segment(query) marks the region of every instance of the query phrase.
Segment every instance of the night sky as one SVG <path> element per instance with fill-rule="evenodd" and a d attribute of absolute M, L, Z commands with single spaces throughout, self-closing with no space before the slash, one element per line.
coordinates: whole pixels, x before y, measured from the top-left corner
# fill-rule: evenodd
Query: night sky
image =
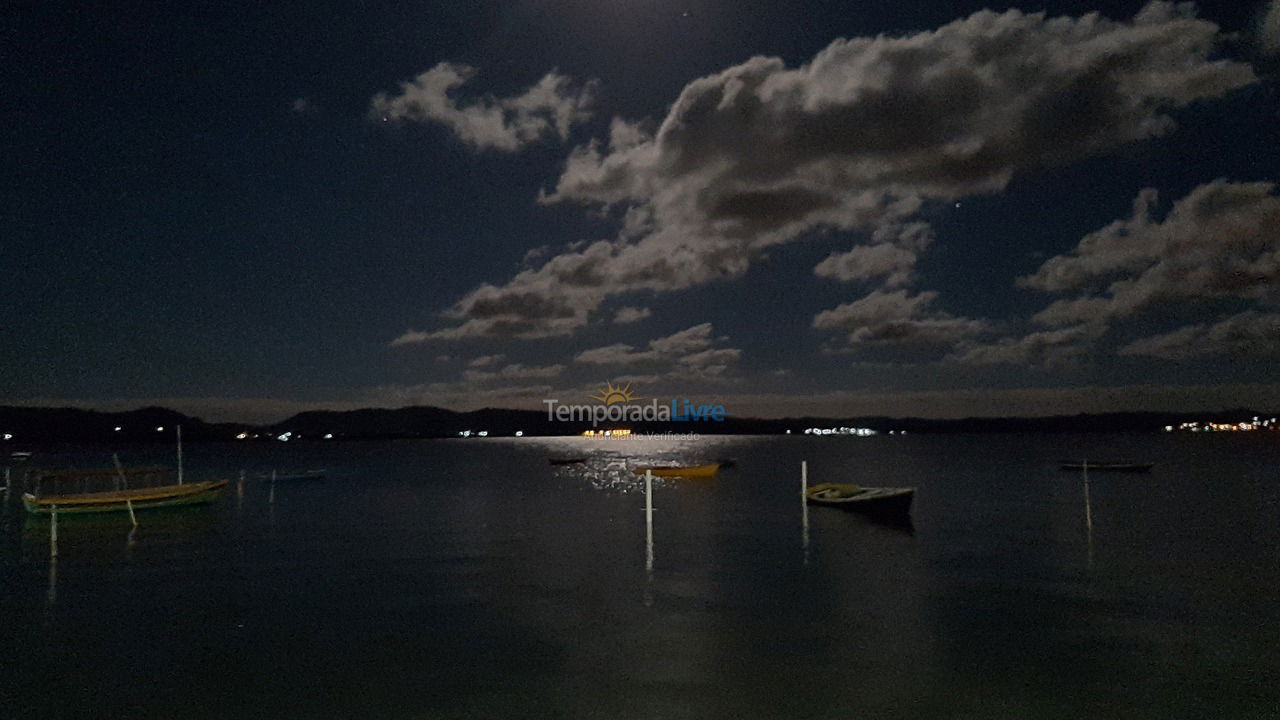
<path fill-rule="evenodd" d="M 0 403 L 122 408 L 159 403 L 211 419 L 277 420 L 301 409 L 410 405 L 540 407 L 543 397 L 583 403 L 604 381 L 631 382 L 639 396 L 723 402 L 731 414 L 1035 415 L 1110 410 L 1280 406 L 1280 97 L 1280 2 L 950 2 L 946 3 L 557 0 L 517 2 L 312 2 L 292 3 L 8 3 L 0 13 Z"/>

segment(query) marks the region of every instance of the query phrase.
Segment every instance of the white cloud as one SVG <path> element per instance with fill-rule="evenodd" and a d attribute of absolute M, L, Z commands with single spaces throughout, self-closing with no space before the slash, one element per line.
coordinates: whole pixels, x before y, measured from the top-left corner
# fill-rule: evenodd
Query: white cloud
<path fill-rule="evenodd" d="M 493 365 L 506 358 L 504 354 L 492 354 L 479 356 L 468 362 L 468 367 L 475 368 L 479 368 Z"/>
<path fill-rule="evenodd" d="M 452 339 L 479 336 L 542 337 L 572 333 L 611 295 L 641 291 L 669 291 L 740 275 L 766 249 L 822 227 L 860 233 L 907 221 L 924 203 L 1001 192 L 1015 172 L 1068 163 L 1171 130 L 1170 110 L 1215 97 L 1256 81 L 1248 64 L 1208 59 L 1220 37 L 1216 24 L 1192 17 L 1185 6 L 1155 1 L 1127 23 L 1092 15 L 1074 18 L 985 10 L 932 31 L 900 37 L 838 39 L 801 67 L 789 68 L 778 58 L 758 57 L 688 84 L 652 136 L 634 124 L 615 119 L 607 145 L 596 142 L 573 151 L 555 188 L 544 200 L 626 208 L 626 221 L 617 238 L 558 255 L 537 270 L 525 270 L 503 285 L 485 284 L 463 297 L 446 315 L 463 323 L 427 336 Z M 830 260 L 823 272 L 861 278 L 857 263 L 874 261 L 891 283 L 904 283 L 910 259 L 863 254 Z"/>
<path fill-rule="evenodd" d="M 1259 45 L 1264 52 L 1275 54 L 1280 54 L 1280 0 L 1271 0 L 1261 21 L 1259 28 Z"/>
<path fill-rule="evenodd" d="M 919 253 L 933 241 L 933 231 L 927 223 L 914 222 L 902 225 L 890 224 L 877 229 L 871 236 L 871 244 L 859 246 L 842 253 L 834 253 L 814 267 L 815 275 L 847 282 L 878 279 L 886 289 L 907 285 Z"/>
<path fill-rule="evenodd" d="M 652 313 L 648 308 L 627 306 L 619 309 L 615 314 L 613 320 L 613 324 L 630 324 L 650 317 Z"/>
<path fill-rule="evenodd" d="M 450 128 L 460 140 L 476 148 L 514 151 L 549 134 L 555 134 L 562 140 L 567 139 L 572 126 L 590 119 L 594 83 L 576 89 L 570 79 L 553 71 L 520 95 L 506 98 L 482 97 L 461 102 L 449 94 L 466 83 L 476 74 L 475 69 L 464 65 L 441 63 L 408 82 L 402 83 L 399 94 L 392 96 L 382 93 L 373 98 L 371 111 L 376 118 L 387 121 L 435 122 Z"/>
<path fill-rule="evenodd" d="M 620 343 L 582 351 L 573 358 L 576 363 L 619 366 L 656 360 L 658 356 L 654 351 L 639 351 L 632 345 Z"/>
<path fill-rule="evenodd" d="M 516 363 L 507 365 L 496 371 L 490 371 L 472 368 L 464 371 L 462 376 L 468 381 L 474 383 L 482 383 L 497 380 L 510 380 L 550 378 L 559 376 L 566 366 L 558 364 L 547 366 L 527 366 Z"/>
<path fill-rule="evenodd" d="M 664 337 L 655 339 L 649 342 L 649 348 L 662 356 L 673 359 L 710 348 L 716 339 L 712 336 L 713 328 L 711 323 L 702 323 Z"/>
<path fill-rule="evenodd" d="M 393 347 L 424 342 L 432 338 L 432 334 L 427 332 L 412 330 L 407 330 L 406 332 L 392 340 L 389 344 Z"/>

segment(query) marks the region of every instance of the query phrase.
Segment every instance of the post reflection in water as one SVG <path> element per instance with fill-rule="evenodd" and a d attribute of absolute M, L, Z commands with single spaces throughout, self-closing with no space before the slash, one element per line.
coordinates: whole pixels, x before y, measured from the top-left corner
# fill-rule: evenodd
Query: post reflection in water
<path fill-rule="evenodd" d="M 653 521 L 652 482 L 653 477 L 651 470 L 646 470 L 645 477 L 645 504 L 646 526 L 646 570 L 649 580 L 652 580 L 654 555 L 653 538 Z"/>
<path fill-rule="evenodd" d="M 1089 569 L 1093 570 L 1094 558 L 1093 527 L 1087 462 L 1083 474 L 1083 482 L 1087 544 L 1087 564 Z"/>
<path fill-rule="evenodd" d="M 46 594 L 47 604 L 52 605 L 56 602 L 57 592 L 57 559 L 56 555 L 52 555 L 49 560 L 48 573 L 48 585 Z"/>

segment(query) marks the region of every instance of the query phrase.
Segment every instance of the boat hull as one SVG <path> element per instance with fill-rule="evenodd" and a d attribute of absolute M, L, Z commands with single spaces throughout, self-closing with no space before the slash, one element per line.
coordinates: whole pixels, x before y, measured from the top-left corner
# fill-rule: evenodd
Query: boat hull
<path fill-rule="evenodd" d="M 228 482 L 224 480 L 130 490 L 37 497 L 29 493 L 23 495 L 24 508 L 29 512 L 36 515 L 98 513 L 137 511 L 149 509 L 208 503 L 219 497 Z"/>
<path fill-rule="evenodd" d="M 1110 472 L 1141 473 L 1151 471 L 1155 463 L 1088 463 L 1086 468 L 1085 463 L 1062 463 L 1059 468 L 1063 471 L 1081 472 L 1085 471 Z"/>
<path fill-rule="evenodd" d="M 715 476 L 720 466 L 716 464 L 675 467 L 659 467 L 637 468 L 632 472 L 643 476 L 646 472 L 652 472 L 653 476 L 660 477 L 705 478 L 710 478 Z"/>
<path fill-rule="evenodd" d="M 308 471 L 284 473 L 275 475 L 267 474 L 257 475 L 258 479 L 266 480 L 289 481 L 322 480 L 326 478 L 326 471 L 322 470 L 315 470 L 313 471 Z"/>
<path fill-rule="evenodd" d="M 914 496 L 914 488 L 868 488 L 850 485 L 823 484 L 810 487 L 806 493 L 807 502 L 813 505 L 830 507 L 882 518 L 904 518 L 909 516 Z"/>

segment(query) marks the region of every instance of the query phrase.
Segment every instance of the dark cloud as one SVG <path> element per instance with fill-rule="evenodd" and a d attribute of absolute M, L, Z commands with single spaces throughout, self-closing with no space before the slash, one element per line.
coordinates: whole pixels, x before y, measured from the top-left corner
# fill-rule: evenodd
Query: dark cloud
<path fill-rule="evenodd" d="M 1057 294 L 1073 294 L 1055 301 L 1031 319 L 1051 328 L 987 343 L 967 343 L 947 358 L 961 363 L 1051 366 L 1074 363 L 1093 350 L 1113 326 L 1135 318 L 1210 302 L 1251 303 L 1263 308 L 1280 300 L 1280 196 L 1274 183 L 1235 183 L 1219 180 L 1199 186 L 1172 205 L 1165 217 L 1157 218 L 1158 193 L 1153 189 L 1142 190 L 1134 201 L 1132 214 L 1085 236 L 1071 252 L 1048 259 L 1034 274 L 1018 279 L 1021 286 Z M 1193 325 L 1133 342 L 1119 349 L 1118 354 L 1173 359 L 1220 354 L 1267 354 L 1275 351 L 1276 342 L 1267 340 L 1268 329 L 1275 338 L 1275 315 L 1247 311 L 1211 325 Z"/>
<path fill-rule="evenodd" d="M 1118 350 L 1119 355 L 1148 356 L 1171 360 L 1181 360 L 1194 357 L 1229 354 L 1263 356 L 1280 354 L 1280 314 L 1247 311 L 1210 324 L 1189 325 L 1167 333 L 1134 341 Z"/>
<path fill-rule="evenodd" d="M 711 323 L 703 323 L 672 334 L 649 341 L 643 351 L 631 345 L 621 343 L 583 351 L 574 358 L 575 362 L 586 364 L 624 366 L 641 363 L 665 364 L 671 367 L 664 376 L 654 375 L 650 378 L 664 377 L 672 379 L 707 379 L 724 377 L 727 371 L 741 357 L 741 349 L 714 346 L 728 339 L 714 337 Z"/>
<path fill-rule="evenodd" d="M 553 71 L 520 95 L 506 98 L 482 97 L 461 102 L 449 94 L 465 84 L 476 74 L 475 69 L 464 65 L 441 63 L 408 82 L 402 83 L 399 94 L 392 96 L 382 93 L 373 98 L 371 112 L 378 119 L 385 121 L 435 122 L 450 128 L 460 140 L 478 149 L 516 150 L 549 134 L 555 134 L 562 140 L 567 139 L 572 126 L 590 119 L 594 84 L 576 87 L 570 79 Z"/>
<path fill-rule="evenodd" d="M 523 271 L 504 285 L 484 285 L 457 302 L 450 314 L 464 324 L 424 336 L 449 338 L 483 335 L 530 337 L 564 334 L 583 325 L 609 295 L 645 290 L 668 291 L 739 275 L 766 249 L 820 228 L 862 233 L 907 221 L 922 203 L 1000 192 L 1015 173 L 1030 168 L 1068 163 L 1170 130 L 1168 111 L 1218 96 L 1256 81 L 1248 64 L 1208 59 L 1220 37 L 1216 24 L 1190 16 L 1186 6 L 1154 1 L 1127 23 L 1090 14 L 1080 18 L 983 11 L 926 33 L 837 40 L 799 68 L 788 68 L 777 58 L 759 57 L 687 84 L 654 134 L 623 120 L 614 120 L 607 145 L 595 142 L 573 151 L 554 190 L 541 200 L 627 208 L 626 222 L 617 239 L 560 255 L 536 270 Z M 903 283 L 910 261 L 905 252 L 879 250 L 825 261 L 823 273 L 852 279 L 878 275 Z M 964 321 L 939 321 L 953 334 Z M 861 262 L 877 266 L 877 273 L 857 269 Z"/>
<path fill-rule="evenodd" d="M 1036 316 L 1036 321 L 1053 326 L 1109 322 L 1173 303 L 1213 299 L 1235 299 L 1264 301 L 1280 299 L 1280 198 L 1273 183 L 1234 183 L 1219 180 L 1199 186 L 1174 204 L 1164 220 L 1154 219 L 1155 190 L 1144 190 L 1135 202 L 1133 215 L 1086 236 L 1071 253 L 1049 259 L 1035 274 L 1019 280 L 1024 286 L 1055 293 L 1081 292 L 1075 297 L 1058 300 Z"/>
<path fill-rule="evenodd" d="M 855 349 L 864 345 L 950 344 L 988 332 L 990 328 L 985 321 L 954 316 L 930 307 L 939 294 L 931 291 L 912 294 L 905 290 L 887 291 L 878 290 L 860 299 L 820 313 L 813 319 L 813 326 L 818 329 L 838 331 L 843 334 L 847 349 Z"/>
<path fill-rule="evenodd" d="M 1024 367 L 1061 367 L 1073 365 L 1082 359 L 1105 329 L 1097 325 L 1081 325 L 1075 327 L 1033 332 L 1019 338 L 1004 338 L 986 343 L 970 342 L 964 343 L 944 361 L 973 365 L 1010 365 Z"/>

